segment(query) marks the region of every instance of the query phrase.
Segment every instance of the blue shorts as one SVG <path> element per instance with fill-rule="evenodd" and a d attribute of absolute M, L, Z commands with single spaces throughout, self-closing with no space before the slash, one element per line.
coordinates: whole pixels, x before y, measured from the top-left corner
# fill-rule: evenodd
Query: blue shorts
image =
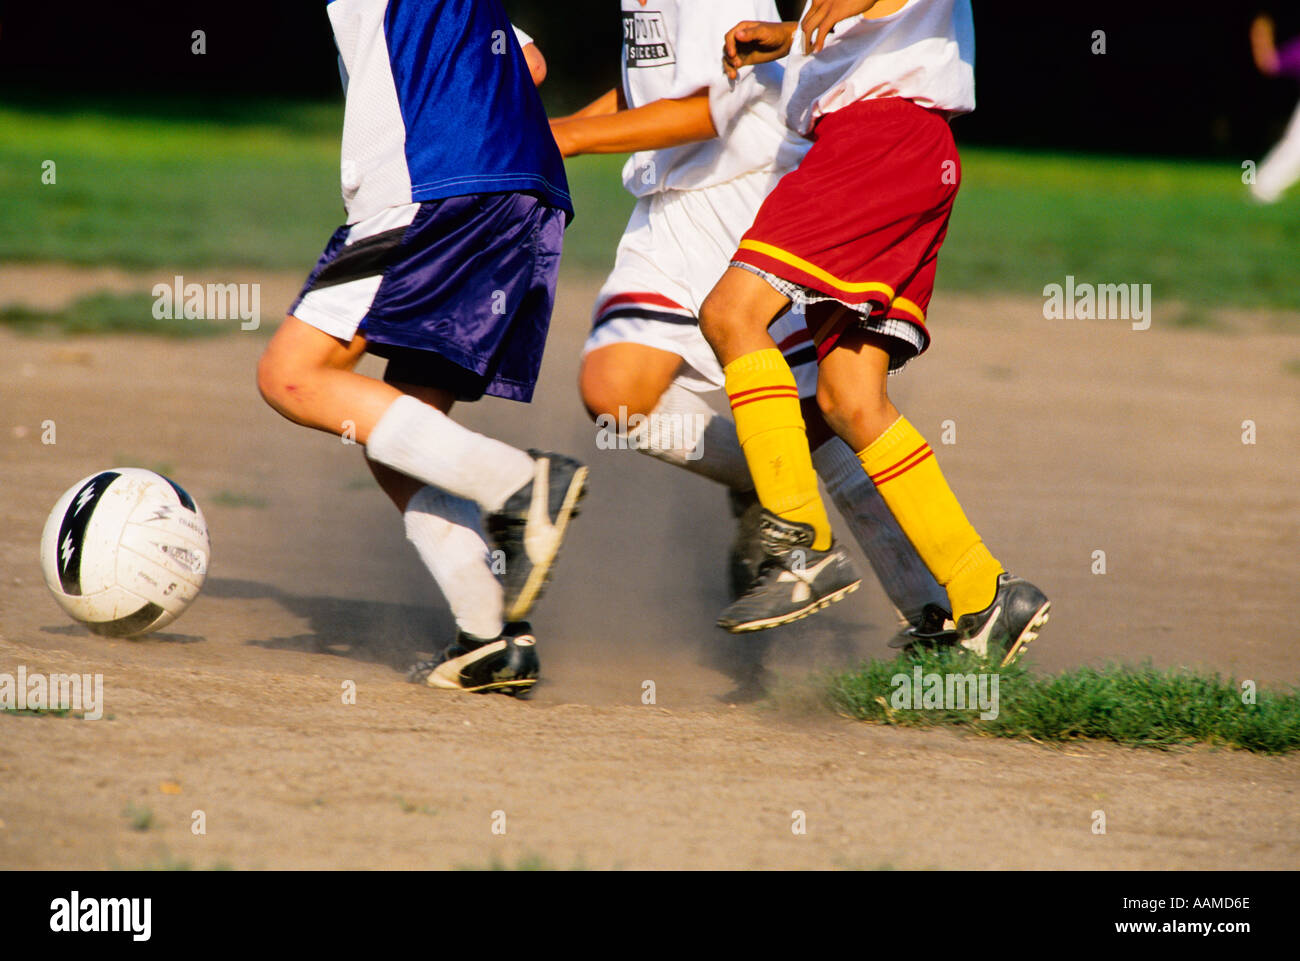
<path fill-rule="evenodd" d="M 368 351 L 391 360 L 385 380 L 452 390 L 460 399 L 473 400 L 486 394 L 526 402 L 532 398 L 541 364 L 558 278 L 566 213 L 530 193 L 498 193 L 463 196 L 387 208 L 374 216 L 336 230 L 290 311 L 293 316 L 347 343 L 359 334 L 366 339 Z"/>

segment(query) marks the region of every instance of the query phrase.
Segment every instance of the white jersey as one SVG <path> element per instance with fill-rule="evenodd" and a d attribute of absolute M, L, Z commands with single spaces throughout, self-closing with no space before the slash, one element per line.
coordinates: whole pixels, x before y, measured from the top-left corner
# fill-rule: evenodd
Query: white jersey
<path fill-rule="evenodd" d="M 726 32 L 743 20 L 780 20 L 774 0 L 623 0 L 623 90 L 628 107 L 635 108 L 660 100 L 681 98 L 708 91 L 711 113 L 719 138 L 710 141 L 632 154 L 624 169 L 624 185 L 634 196 L 643 197 L 667 190 L 698 189 L 725 183 L 745 174 L 768 169 L 792 170 L 809 147 L 806 141 L 789 133 L 778 112 L 784 68 L 776 63 L 743 71 L 740 80 L 731 85 L 722 72 L 722 50 Z"/>
<path fill-rule="evenodd" d="M 836 26 L 820 54 L 807 55 L 801 30 L 786 64 L 781 109 L 789 129 L 807 136 L 819 118 L 861 100 L 897 97 L 911 100 L 921 106 L 946 112 L 950 116 L 970 112 L 975 108 L 974 73 L 974 31 L 970 0 L 910 0 L 899 12 L 874 19 L 869 14 L 847 18 Z"/>

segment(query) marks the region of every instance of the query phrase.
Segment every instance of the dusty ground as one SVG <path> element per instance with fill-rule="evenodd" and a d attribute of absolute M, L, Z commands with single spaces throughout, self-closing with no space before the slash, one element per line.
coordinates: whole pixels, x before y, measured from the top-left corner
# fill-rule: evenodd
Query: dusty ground
<path fill-rule="evenodd" d="M 402 537 L 399 517 L 370 485 L 358 449 L 280 422 L 256 397 L 251 375 L 265 332 L 190 343 L 123 338 L 62 341 L 0 336 L 0 671 L 104 673 L 108 720 L 0 716 L 0 867 L 93 868 L 186 862 L 202 867 L 450 867 L 538 857 L 558 867 L 691 868 L 1251 868 L 1300 866 L 1300 761 L 1205 749 L 1160 753 L 1083 744 L 1062 749 L 870 726 L 793 708 L 734 703 L 723 639 L 710 624 L 724 598 L 720 565 L 730 523 L 720 491 L 632 453 L 599 451 L 574 395 L 575 360 L 595 286 L 572 275 L 563 287 L 540 395 L 532 410 L 494 401 L 461 410 L 465 422 L 522 445 L 570 450 L 593 464 L 593 492 L 536 619 L 546 680 L 530 701 L 439 694 L 403 683 L 404 667 L 449 636 L 449 616 Z M 945 296 L 933 305 L 934 348 L 895 384 L 896 400 L 934 443 L 950 480 L 995 553 L 1054 597 L 1053 620 L 1030 656 L 1041 670 L 1114 660 L 1200 667 L 1281 687 L 1296 684 L 1295 545 L 1300 542 L 1298 326 L 1234 316 L 1224 332 L 1129 328 L 1128 322 L 1044 322 L 1040 304 Z M 214 563 L 204 594 L 172 628 L 142 641 L 105 641 L 71 624 L 45 592 L 36 558 L 42 521 L 59 494 L 81 476 L 127 461 L 168 471 L 203 504 L 214 536 Z M 868 588 L 819 617 L 773 633 L 768 665 L 787 678 L 883 651 L 893 618 L 878 588 Z M 147 289 L 157 277 L 47 267 L 0 267 L 0 301 L 53 305 L 96 288 Z M 220 277 L 263 282 L 263 307 L 288 301 L 299 277 Z M 133 830 L 126 807 L 153 813 L 149 830 Z M 940 445 L 943 420 L 956 421 L 957 444 Z M 57 444 L 40 443 L 44 420 L 57 423 Z M 641 704 L 643 680 L 657 684 L 656 704 Z M 205 812 L 207 835 L 191 833 L 193 811 Z M 356 682 L 357 704 L 342 704 L 343 682 Z M 1106 551 L 1107 574 L 1092 574 L 1096 550 Z M 1244 420 L 1254 421 L 1258 442 L 1242 444 Z M 1106 812 L 1107 834 L 1091 832 L 1096 810 Z M 796 811 L 806 815 L 807 834 L 791 832 Z"/>

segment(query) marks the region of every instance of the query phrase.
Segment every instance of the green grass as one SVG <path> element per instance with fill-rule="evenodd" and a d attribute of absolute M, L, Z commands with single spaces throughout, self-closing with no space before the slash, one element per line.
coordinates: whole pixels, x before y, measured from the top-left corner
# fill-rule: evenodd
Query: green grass
<path fill-rule="evenodd" d="M 214 493 L 209 500 L 212 504 L 226 507 L 262 509 L 268 506 L 269 501 L 265 498 L 254 494 L 248 494 L 223 490 Z"/>
<path fill-rule="evenodd" d="M 154 297 L 144 293 L 118 294 L 102 292 L 82 297 L 66 307 L 49 311 L 12 304 L 0 308 L 0 326 L 31 335 L 70 334 L 116 334 L 135 333 L 174 338 L 211 337 L 238 329 L 234 322 L 224 325 L 204 320 L 154 317 Z"/>
<path fill-rule="evenodd" d="M 129 454 L 118 453 L 113 454 L 113 465 L 119 467 L 132 467 L 151 471 L 164 476 L 172 476 L 175 471 L 175 464 L 169 461 L 152 461 Z"/>
<path fill-rule="evenodd" d="M 1255 704 L 1243 704 L 1241 686 L 1234 681 L 1173 670 L 1157 670 L 1149 665 L 1075 669 L 1048 676 L 1037 676 L 1019 663 L 999 671 L 998 717 L 981 721 L 978 710 L 898 709 L 893 696 L 898 687 L 891 680 L 900 673 L 911 677 L 918 664 L 924 674 L 991 672 L 992 668 L 970 656 L 943 650 L 889 661 L 870 661 L 853 671 L 825 676 L 817 691 L 824 703 L 838 712 L 864 721 L 913 727 L 953 726 L 993 736 L 1055 742 L 1082 740 L 1108 741 L 1128 746 L 1163 748 L 1200 743 L 1231 746 L 1265 754 L 1281 754 L 1300 749 L 1300 690 L 1287 693 L 1259 690 Z"/>
<path fill-rule="evenodd" d="M 153 857 L 137 865 L 124 865 L 113 858 L 110 863 L 110 869 L 116 871 L 185 872 L 204 870 L 221 872 L 233 870 L 232 864 L 224 861 L 216 861 L 206 868 L 196 865 L 192 860 L 175 855 L 164 845 L 159 845 Z"/>
<path fill-rule="evenodd" d="M 519 856 L 513 865 L 508 864 L 498 855 L 493 855 L 489 862 L 486 866 L 467 865 L 458 865 L 454 870 L 463 871 L 520 871 L 527 872 L 564 870 L 577 871 L 584 871 L 588 870 L 585 864 L 580 860 L 568 869 L 558 867 L 540 855 L 530 853 Z"/>
<path fill-rule="evenodd" d="M 134 830 L 142 832 L 150 830 L 154 823 L 154 816 L 150 808 L 137 806 L 132 802 L 128 802 L 122 813 L 123 817 L 127 819 Z"/>
<path fill-rule="evenodd" d="M 342 214 L 338 180 L 340 103 L 248 103 L 219 101 L 138 104 L 0 104 L 0 127 L 15 132 L 0 141 L 0 199 L 7 227 L 0 234 L 0 260 L 57 260 L 148 269 L 250 266 L 307 272 Z M 964 180 L 938 274 L 941 288 L 1040 297 L 1044 286 L 1073 275 L 1078 282 L 1151 284 L 1158 324 L 1163 303 L 1199 304 L 1193 314 L 1168 314 L 1169 323 L 1198 326 L 1219 306 L 1300 309 L 1300 195 L 1268 208 L 1248 204 L 1238 168 L 1230 163 L 1036 154 L 971 148 L 964 152 Z M 565 263 L 592 271 L 607 269 L 633 203 L 620 184 L 621 156 L 577 158 L 568 166 L 579 217 L 568 232 Z M 44 160 L 57 163 L 57 184 L 40 183 Z"/>
<path fill-rule="evenodd" d="M 0 144 L 0 195 L 9 223 L 0 237 L 0 260 L 57 260 L 83 264 L 110 263 L 133 268 L 249 265 L 307 270 L 343 215 L 338 182 L 340 109 L 316 104 L 239 105 L 194 103 L 188 111 L 165 116 L 86 110 L 43 111 L 0 106 L 0 127 L 12 132 Z M 42 163 L 55 161 L 57 183 L 42 184 Z"/>
<path fill-rule="evenodd" d="M 1041 295 L 1043 286 L 1073 275 L 1081 283 L 1151 283 L 1158 324 L 1161 303 L 1173 300 L 1215 306 L 1300 308 L 1300 194 L 1269 208 L 1248 204 L 1238 168 L 1226 163 L 1025 154 L 1007 151 L 965 150 L 963 184 L 939 266 L 940 285 L 967 290 Z"/>

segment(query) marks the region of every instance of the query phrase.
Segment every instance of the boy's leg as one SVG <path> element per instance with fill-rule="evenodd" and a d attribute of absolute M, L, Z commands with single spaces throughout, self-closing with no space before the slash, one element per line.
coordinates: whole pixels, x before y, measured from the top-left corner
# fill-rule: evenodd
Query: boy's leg
<path fill-rule="evenodd" d="M 521 620 L 541 594 L 572 517 L 585 490 L 587 469 L 573 459 L 550 453 L 529 454 L 458 425 L 443 412 L 387 383 L 358 374 L 353 370 L 366 345 L 360 334 L 347 344 L 290 315 L 272 339 L 258 366 L 258 385 L 268 403 L 289 420 L 338 435 L 350 429 L 370 459 L 431 486 L 474 502 L 488 514 L 488 529 L 496 545 L 506 553 L 506 619 Z"/>
<path fill-rule="evenodd" d="M 607 418 L 622 427 L 634 416 L 646 418 L 628 433 L 628 445 L 644 454 L 726 486 L 737 531 L 728 556 L 728 581 L 732 597 L 738 597 L 754 578 L 760 558 L 756 545 L 759 507 L 748 468 L 732 421 L 714 410 L 698 392 L 685 385 L 679 375 L 685 362 L 681 354 L 628 340 L 590 350 L 584 357 L 579 381 L 584 404 L 593 419 Z"/>
<path fill-rule="evenodd" d="M 789 305 L 789 299 L 751 272 L 730 266 L 701 308 L 700 327 L 724 368 L 726 391 L 730 401 L 738 435 L 760 500 L 766 509 L 788 521 L 813 527 L 812 549 L 823 552 L 831 546 L 831 527 L 818 489 L 795 380 L 789 366 L 767 329 L 772 320 Z"/>
<path fill-rule="evenodd" d="M 730 420 L 715 412 L 699 394 L 676 382 L 684 360 L 677 354 L 637 342 L 614 343 L 591 351 L 584 357 L 580 375 L 580 388 L 584 404 L 593 419 L 607 418 L 622 426 L 633 417 L 645 417 L 629 434 L 630 446 L 648 455 L 715 481 L 735 491 L 753 491 L 753 485 Z"/>
<path fill-rule="evenodd" d="M 377 482 L 402 514 L 407 538 L 413 545 L 449 605 L 459 631 L 476 638 L 495 639 L 501 635 L 504 624 L 502 587 L 491 567 L 491 552 L 482 529 L 481 513 L 475 503 L 429 486 L 367 457 L 366 462 Z M 455 398 L 449 391 L 406 384 L 393 384 L 402 392 L 430 404 L 449 414 Z"/>
<path fill-rule="evenodd" d="M 789 365 L 768 332 L 768 325 L 791 301 L 751 272 L 732 267 L 727 271 L 701 307 L 701 329 L 722 364 L 738 436 L 764 510 L 758 533 L 766 556 L 751 590 L 723 612 L 718 624 L 733 632 L 763 629 L 801 618 L 851 593 L 860 584 L 843 549 L 833 542 L 829 520 L 819 494 L 797 387 Z"/>
<path fill-rule="evenodd" d="M 268 345 L 258 366 L 258 385 L 268 403 L 282 415 L 299 424 L 335 434 L 351 430 L 357 442 L 367 447 L 367 456 L 409 476 L 479 503 L 488 512 L 500 510 L 508 498 L 534 478 L 534 459 L 526 453 L 458 425 L 438 409 L 401 392 L 391 384 L 355 373 L 354 368 L 367 344 L 359 334 L 348 345 L 291 315 L 286 319 Z"/>
<path fill-rule="evenodd" d="M 867 474 L 935 578 L 946 589 L 963 643 L 985 654 L 991 642 L 1000 647 L 1004 664 L 1014 658 L 1046 619 L 1048 602 L 1037 588 L 1007 574 L 969 522 L 935 462 L 932 449 L 889 400 L 886 387 L 890 360 L 887 337 L 858 329 L 848 329 L 822 361 L 819 377 L 818 402 L 831 426 L 856 452 Z"/>
<path fill-rule="evenodd" d="M 924 631 L 927 638 L 950 617 L 947 596 L 910 543 L 848 445 L 836 435 L 827 424 L 817 404 L 817 350 L 807 324 L 810 320 L 816 325 L 821 314 L 834 308 L 834 303 L 816 302 L 786 313 L 768 329 L 791 367 L 796 380 L 814 465 L 821 482 L 858 543 L 899 616 L 902 632 L 890 642 L 896 646 L 914 643 L 915 638 L 906 632 L 916 629 Z"/>

